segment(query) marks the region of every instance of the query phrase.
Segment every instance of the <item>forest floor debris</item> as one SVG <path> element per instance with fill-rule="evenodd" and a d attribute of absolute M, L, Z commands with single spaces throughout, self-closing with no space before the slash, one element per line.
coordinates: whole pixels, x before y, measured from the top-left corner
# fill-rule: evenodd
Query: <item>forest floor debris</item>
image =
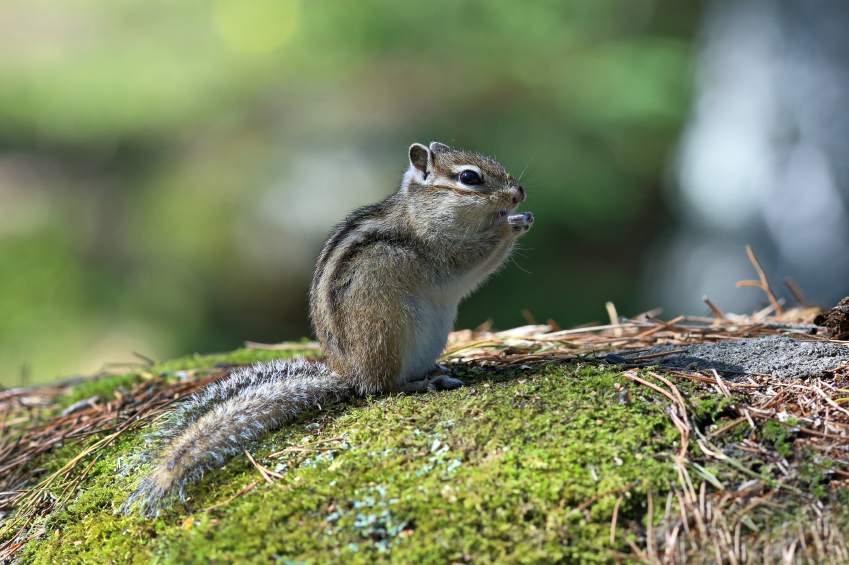
<path fill-rule="evenodd" d="M 621 319 L 609 304 L 611 324 L 563 330 L 552 322 L 493 333 L 488 326 L 452 333 L 442 363 L 468 385 L 455 391 L 411 397 L 393 395 L 352 401 L 308 414 L 251 451 L 251 462 L 236 460 L 194 492 L 198 508 L 176 509 L 152 525 L 141 519 L 114 515 L 111 507 L 124 493 L 114 477 L 122 459 L 172 403 L 247 363 L 295 354 L 319 356 L 312 343 L 268 347 L 256 344 L 228 355 L 191 357 L 157 366 L 146 364 L 43 387 L 0 391 L 0 562 L 26 554 L 26 562 L 100 558 L 122 562 L 144 562 L 148 544 L 177 555 L 209 551 L 287 561 L 277 548 L 272 556 L 241 532 L 262 529 L 265 541 L 282 536 L 291 558 L 305 555 L 320 560 L 323 551 L 343 552 L 349 562 L 400 562 L 402 552 L 418 547 L 451 562 L 488 561 L 491 554 L 511 555 L 521 547 L 568 559 L 644 563 L 846 563 L 849 513 L 849 344 L 822 330 L 819 308 L 782 308 L 759 269 L 761 281 L 743 281 L 765 290 L 771 305 L 749 317 L 726 314 L 706 299 L 714 318 L 684 317 L 661 321 L 658 311 Z M 312 532 L 320 525 L 333 534 L 290 544 L 301 523 Z M 440 538 L 439 546 L 408 545 L 416 535 Z M 280 488 L 297 490 L 303 497 L 280 499 Z M 479 537 L 489 531 L 511 531 L 510 536 Z M 460 537 L 439 537 L 448 526 Z M 358 508 L 380 505 L 368 516 Z M 407 493 L 392 499 L 387 488 Z M 209 545 L 220 538 L 229 550 Z M 390 472 L 394 487 L 382 485 Z M 420 488 L 440 494 L 434 500 Z"/>

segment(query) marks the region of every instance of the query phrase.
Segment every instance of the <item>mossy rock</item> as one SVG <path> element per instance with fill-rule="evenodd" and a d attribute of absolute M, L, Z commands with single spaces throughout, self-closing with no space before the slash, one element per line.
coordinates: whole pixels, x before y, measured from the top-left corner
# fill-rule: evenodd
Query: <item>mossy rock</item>
<path fill-rule="evenodd" d="M 614 367 L 551 363 L 519 368 L 496 368 L 457 364 L 454 374 L 467 384 L 460 389 L 417 395 L 384 395 L 308 410 L 294 422 L 249 448 L 258 462 L 281 476 L 267 483 L 246 457 L 239 457 L 188 489 L 188 500 L 153 519 L 118 513 L 136 476 L 119 472 L 129 456 L 143 444 L 143 431 L 124 435 L 99 456 L 73 499 L 31 528 L 45 531 L 16 555 L 20 563 L 339 563 L 604 563 L 627 562 L 634 546 L 645 547 L 649 495 L 660 501 L 679 479 L 674 462 L 681 438 L 665 410 L 669 400 L 649 387 L 637 388 Z M 153 370 L 172 372 L 219 364 L 241 364 L 278 354 L 239 351 L 230 356 L 184 358 Z M 702 419 L 727 407 L 684 382 L 679 388 Z M 80 446 L 58 449 L 50 465 L 57 470 L 80 450 Z M 655 502 L 651 523 L 663 517 L 663 505 Z M 268 454 L 296 446 L 307 446 L 270 459 Z M 614 511 L 618 519 L 613 545 L 609 542 Z M 97 390 L 103 395 L 109 382 L 99 382 Z M 89 389 L 66 399 L 85 398 Z"/>

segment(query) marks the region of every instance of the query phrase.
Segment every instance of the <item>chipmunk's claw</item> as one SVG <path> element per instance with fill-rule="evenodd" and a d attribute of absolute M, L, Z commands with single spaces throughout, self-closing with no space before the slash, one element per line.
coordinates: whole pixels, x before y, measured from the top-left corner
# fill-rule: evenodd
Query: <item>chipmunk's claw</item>
<path fill-rule="evenodd" d="M 508 216 L 507 221 L 514 231 L 518 231 L 520 232 L 529 230 L 534 221 L 533 214 L 529 212 L 519 213 Z"/>

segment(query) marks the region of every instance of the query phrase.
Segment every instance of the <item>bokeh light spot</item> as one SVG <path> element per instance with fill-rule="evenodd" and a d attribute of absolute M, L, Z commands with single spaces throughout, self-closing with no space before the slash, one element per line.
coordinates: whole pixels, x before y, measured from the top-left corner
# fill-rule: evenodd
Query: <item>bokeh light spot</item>
<path fill-rule="evenodd" d="M 213 17 L 216 28 L 228 45 L 238 51 L 261 53 L 273 51 L 288 41 L 296 31 L 300 15 L 300 0 L 215 0 L 213 7 Z"/>

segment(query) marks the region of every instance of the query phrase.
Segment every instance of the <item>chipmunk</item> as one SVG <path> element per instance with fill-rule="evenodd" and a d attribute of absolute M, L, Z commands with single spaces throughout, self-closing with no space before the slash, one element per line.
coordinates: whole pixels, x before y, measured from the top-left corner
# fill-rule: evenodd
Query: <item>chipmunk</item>
<path fill-rule="evenodd" d="M 290 420 L 301 410 L 314 404 L 340 401 L 350 396 L 402 391 L 419 392 L 460 387 L 462 381 L 443 374 L 435 362 L 445 347 L 459 302 L 504 262 L 516 238 L 533 225 L 532 213 L 513 213 L 526 196 L 523 187 L 495 160 L 433 142 L 429 147 L 416 143 L 409 147 L 409 166 L 397 191 L 381 202 L 357 209 L 335 228 L 319 255 L 309 294 L 311 321 L 324 355 L 324 362 L 311 363 L 303 359 L 279 360 L 243 368 L 199 391 L 173 413 L 152 437 L 157 446 L 143 458 L 154 461 L 155 469 L 136 486 L 124 507 L 126 511 L 137 508 L 147 515 L 157 515 L 174 497 L 184 498 L 184 486 L 241 453 L 247 444 Z"/>

